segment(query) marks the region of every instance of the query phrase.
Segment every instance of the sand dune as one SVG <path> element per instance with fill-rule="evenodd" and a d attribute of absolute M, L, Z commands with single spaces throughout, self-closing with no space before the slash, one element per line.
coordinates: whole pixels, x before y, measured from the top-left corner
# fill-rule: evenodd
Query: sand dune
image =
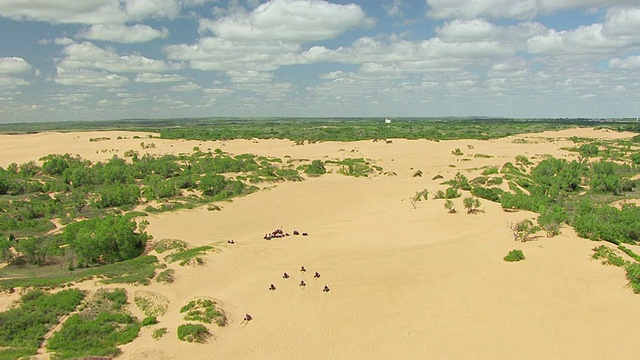
<path fill-rule="evenodd" d="M 498 204 L 483 201 L 483 214 L 446 214 L 442 200 L 421 201 L 413 208 L 409 200 L 416 191 L 445 189 L 433 176 L 440 173 L 446 180 L 461 170 L 470 180 L 486 165 L 501 165 L 520 154 L 533 158 L 546 154 L 570 158 L 574 156 L 560 148 L 573 145 L 565 137 L 629 138 L 634 134 L 588 129 L 572 129 L 488 141 L 462 140 L 438 142 L 394 139 L 392 144 L 368 142 L 341 143 L 331 142 L 298 146 L 284 140 L 206 142 L 132 138 L 135 133 L 109 132 L 0 136 L 1 166 L 33 160 L 50 153 L 75 153 L 92 160 L 106 159 L 130 149 L 160 153 L 190 152 L 194 146 L 231 152 L 309 159 L 368 157 L 396 176 L 382 175 L 372 178 L 353 178 L 331 174 L 297 183 L 287 183 L 223 204 L 223 211 L 191 210 L 150 216 L 148 231 L 155 239 L 178 238 L 199 246 L 234 238 L 236 245 L 220 245 L 220 251 L 205 255 L 206 265 L 196 267 L 171 265 L 176 271 L 176 281 L 169 285 L 155 284 L 144 289 L 157 292 L 170 300 L 169 310 L 155 327 L 143 329 L 138 340 L 124 346 L 122 358 L 129 359 L 494 359 L 627 359 L 636 357 L 636 336 L 640 328 L 640 296 L 632 294 L 620 268 L 607 267 L 590 258 L 595 243 L 577 237 L 568 227 L 556 238 L 541 237 L 527 243 L 515 243 L 506 223 L 536 216 L 527 212 L 504 213 Z M 220 299 L 231 323 L 226 328 L 210 327 L 214 337 L 206 344 L 189 344 L 176 339 L 176 326 L 185 322 L 178 310 L 197 295 Z M 278 228 L 310 232 L 308 237 L 294 236 L 266 241 L 261 236 Z M 514 247 L 523 250 L 528 260 L 507 264 L 501 257 Z M 159 341 L 151 338 L 152 329 L 167 326 L 169 333 Z M 140 141 L 156 143 L 156 148 L 140 150 Z M 111 137 L 110 141 L 88 142 L 88 138 Z M 242 322 L 245 312 L 254 316 L 250 323 Z M 423 170 L 424 177 L 411 177 L 416 170 Z M 473 154 L 488 154 L 492 158 L 477 158 Z M 450 154 L 457 147 L 466 155 Z M 457 208 L 462 209 L 462 199 L 456 199 Z M 127 287 L 131 295 L 140 287 Z M 297 286 L 301 279 L 306 281 L 307 287 Z M 278 288 L 269 292 L 271 282 Z M 283 280 L 284 271 L 292 276 Z M 308 272 L 298 271 L 304 264 Z M 313 279 L 316 270 L 322 277 Z M 328 284 L 330 292 L 321 291 Z"/>

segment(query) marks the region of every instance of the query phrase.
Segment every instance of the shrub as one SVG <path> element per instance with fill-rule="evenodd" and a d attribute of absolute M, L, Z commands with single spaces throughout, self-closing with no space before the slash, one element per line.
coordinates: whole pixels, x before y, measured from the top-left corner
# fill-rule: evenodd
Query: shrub
<path fill-rule="evenodd" d="M 0 358 L 15 358 L 34 355 L 47 332 L 58 322 L 60 318 L 72 312 L 84 298 L 84 293 L 77 289 L 59 291 L 55 294 L 48 294 L 40 290 L 30 291 L 21 297 L 19 306 L 0 313 Z"/>
<path fill-rule="evenodd" d="M 618 249 L 622 251 L 626 254 L 633 259 L 638 262 L 640 262 L 640 256 L 631 250 L 621 245 L 617 247 L 619 248 Z"/>
<path fill-rule="evenodd" d="M 425 201 L 428 200 L 428 195 L 429 193 L 427 189 L 423 189 L 422 191 L 416 192 L 416 194 L 412 197 L 411 202 L 412 200 L 412 204 L 421 200 L 424 199 Z"/>
<path fill-rule="evenodd" d="M 523 250 L 514 249 L 509 252 L 503 259 L 508 262 L 515 262 L 520 261 L 525 259 L 525 257 L 522 251 Z"/>
<path fill-rule="evenodd" d="M 626 272 L 626 278 L 630 281 L 630 285 L 636 294 L 640 294 L 640 263 L 636 262 L 635 262 L 626 267 L 627 274 Z"/>
<path fill-rule="evenodd" d="M 502 191 L 501 189 L 497 188 L 487 188 L 476 186 L 471 189 L 471 194 L 477 197 L 485 199 L 494 202 L 499 202 L 500 200 L 500 195 Z"/>
<path fill-rule="evenodd" d="M 174 275 L 174 270 L 172 269 L 166 269 L 158 274 L 155 281 L 168 284 L 173 282 L 175 280 Z"/>
<path fill-rule="evenodd" d="M 166 251 L 171 250 L 178 249 L 180 252 L 188 248 L 188 243 L 182 240 L 176 239 L 167 238 L 160 241 L 154 246 L 154 250 L 159 253 L 162 253 Z"/>
<path fill-rule="evenodd" d="M 194 248 L 181 250 L 172 254 L 166 256 L 165 259 L 170 262 L 179 262 L 179 265 L 183 266 L 187 264 L 195 264 L 199 265 L 204 263 L 203 259 L 199 257 L 201 255 L 206 253 L 206 252 L 215 249 L 211 246 L 203 246 Z"/>
<path fill-rule="evenodd" d="M 158 322 L 157 318 L 154 316 L 146 316 L 142 321 L 141 326 L 143 327 L 157 324 Z"/>
<path fill-rule="evenodd" d="M 459 156 L 463 155 L 463 152 L 459 149 L 461 148 L 456 148 L 450 153 L 453 155 Z"/>
<path fill-rule="evenodd" d="M 490 166 L 483 170 L 481 174 L 482 175 L 487 175 L 498 174 L 499 171 L 497 166 Z"/>
<path fill-rule="evenodd" d="M 148 317 L 152 317 L 161 316 L 165 314 L 168 308 L 169 302 L 167 298 L 160 294 L 155 292 L 142 290 L 137 290 L 134 294 L 134 302 L 144 315 Z"/>
<path fill-rule="evenodd" d="M 219 326 L 225 326 L 227 323 L 227 318 L 223 311 L 216 306 L 218 304 L 214 300 L 199 298 L 201 299 L 194 299 L 180 309 L 180 313 L 185 313 L 185 320 L 192 321 L 198 321 L 210 324 L 210 323 L 214 322 Z"/>
<path fill-rule="evenodd" d="M 604 245 L 602 245 L 591 249 L 595 252 L 592 256 L 593 259 L 602 259 L 602 265 L 612 265 L 622 267 L 626 264 L 624 260 L 611 249 Z"/>
<path fill-rule="evenodd" d="M 457 198 L 461 196 L 462 195 L 458 192 L 457 188 L 451 187 L 449 188 L 447 188 L 445 192 L 445 198 L 448 199 Z"/>
<path fill-rule="evenodd" d="M 157 340 L 163 337 L 167 332 L 167 328 L 166 327 L 162 327 L 164 328 L 155 329 L 152 334 L 152 338 L 156 340 Z"/>
<path fill-rule="evenodd" d="M 448 212 L 449 213 L 456 213 L 456 210 L 454 204 L 451 200 L 447 199 L 444 205 L 444 207 Z"/>
<path fill-rule="evenodd" d="M 76 358 L 92 356 L 114 356 L 120 353 L 118 346 L 132 341 L 137 337 L 140 327 L 137 319 L 124 312 L 123 306 L 127 300 L 126 292 L 122 289 L 115 289 L 111 290 L 98 290 L 94 296 L 80 313 L 69 317 L 60 330 L 54 334 L 47 344 L 49 350 L 55 352 L 57 357 L 66 358 Z"/>
<path fill-rule="evenodd" d="M 183 341 L 201 343 L 205 343 L 206 341 L 211 335 L 207 328 L 200 324 L 183 324 L 178 327 L 177 334 L 179 340 Z"/>
<path fill-rule="evenodd" d="M 309 165 L 304 169 L 304 173 L 308 175 L 314 176 L 318 176 L 326 173 L 326 169 L 322 160 L 313 160 L 310 165 Z"/>
<path fill-rule="evenodd" d="M 468 214 L 474 213 L 478 213 L 481 204 L 479 200 L 479 199 L 471 197 L 467 197 L 463 199 L 463 203 L 465 208 L 466 209 Z"/>

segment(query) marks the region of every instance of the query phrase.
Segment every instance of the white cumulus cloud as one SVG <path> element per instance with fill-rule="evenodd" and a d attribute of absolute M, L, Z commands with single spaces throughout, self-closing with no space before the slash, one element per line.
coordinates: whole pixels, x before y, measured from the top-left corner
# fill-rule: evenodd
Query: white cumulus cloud
<path fill-rule="evenodd" d="M 613 69 L 634 70 L 640 70 L 640 56 L 631 56 L 624 59 L 616 58 L 609 60 L 609 68 Z"/>
<path fill-rule="evenodd" d="M 138 43 L 147 42 L 159 38 L 166 38 L 169 34 L 168 29 L 164 28 L 158 30 L 146 25 L 138 24 L 131 26 L 127 26 L 119 24 L 98 24 L 82 30 L 77 35 L 77 37 L 84 38 L 91 40 L 108 41 L 123 43 Z"/>
<path fill-rule="evenodd" d="M 31 70 L 31 66 L 28 62 L 21 58 L 17 57 L 5 57 L 0 59 L 0 73 L 5 74 L 11 74 L 22 73 L 27 72 Z"/>
<path fill-rule="evenodd" d="M 428 7 L 428 15 L 435 18 L 448 19 L 459 18 L 470 19 L 482 17 L 499 18 L 531 19 L 541 14 L 553 13 L 559 11 L 578 9 L 593 9 L 609 7 L 617 5 L 637 5 L 637 0 L 426 0 Z"/>
<path fill-rule="evenodd" d="M 79 1 L 59 0 L 1 0 L 0 5 L 0 16 L 18 20 L 34 20 L 55 23 L 95 24 L 123 24 L 127 22 L 155 18 L 174 18 L 180 15 L 182 9 L 214 0 L 83 0 Z"/>
<path fill-rule="evenodd" d="M 74 43 L 65 47 L 62 52 L 65 56 L 59 63 L 57 67 L 70 70 L 83 69 L 105 70 L 111 72 L 160 72 L 173 69 L 163 61 L 151 59 L 136 54 L 128 55 L 119 55 L 114 49 L 103 49 L 89 42 Z"/>
<path fill-rule="evenodd" d="M 250 13 L 240 11 L 215 20 L 204 19 L 200 21 L 200 32 L 210 31 L 218 37 L 231 40 L 280 40 L 304 42 L 331 39 L 351 29 L 371 25 L 373 20 L 367 17 L 358 4 L 339 5 L 320 0 L 271 0 L 259 6 Z"/>
<path fill-rule="evenodd" d="M 134 80 L 136 82 L 153 84 L 154 83 L 160 83 L 179 82 L 188 80 L 188 77 L 176 74 L 169 74 L 147 73 L 138 74 Z"/>
<path fill-rule="evenodd" d="M 58 84 L 64 85 L 83 86 L 98 87 L 115 88 L 123 86 L 128 82 L 128 78 L 115 74 L 108 73 L 104 71 L 96 71 L 83 69 L 77 70 L 68 70 L 58 67 L 56 76 L 53 81 Z"/>
<path fill-rule="evenodd" d="M 19 86 L 28 85 L 30 83 L 23 79 L 10 76 L 4 74 L 0 74 L 0 88 L 14 88 Z"/>

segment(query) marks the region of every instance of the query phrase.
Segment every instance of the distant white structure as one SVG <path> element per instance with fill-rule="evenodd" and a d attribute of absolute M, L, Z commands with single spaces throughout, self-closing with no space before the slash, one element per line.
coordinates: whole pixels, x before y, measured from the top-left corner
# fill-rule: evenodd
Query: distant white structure
<path fill-rule="evenodd" d="M 385 122 L 386 124 L 390 124 L 391 123 L 391 119 L 385 118 Z"/>

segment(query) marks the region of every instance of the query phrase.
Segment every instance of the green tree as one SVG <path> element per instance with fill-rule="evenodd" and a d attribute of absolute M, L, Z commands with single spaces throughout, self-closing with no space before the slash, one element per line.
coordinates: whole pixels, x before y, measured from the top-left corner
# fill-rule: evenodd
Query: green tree
<path fill-rule="evenodd" d="M 599 152 L 599 147 L 594 144 L 584 144 L 578 148 L 578 151 L 580 155 L 580 162 L 582 162 L 587 159 L 591 157 L 597 156 Z"/>
<path fill-rule="evenodd" d="M 134 258 L 142 254 L 148 238 L 147 234 L 143 232 L 137 232 L 137 225 L 135 221 L 119 215 L 108 215 L 101 218 L 95 218 L 69 224 L 64 229 L 61 235 L 62 241 L 68 243 L 80 260 L 80 263 L 92 263 L 101 262 L 110 263 Z"/>
<path fill-rule="evenodd" d="M 512 231 L 515 241 L 519 241 L 524 242 L 530 239 L 530 236 L 540 229 L 534 225 L 533 221 L 529 220 L 530 219 L 526 219 L 518 222 L 509 224 L 509 227 Z"/>
<path fill-rule="evenodd" d="M 0 261 L 7 262 L 11 262 L 14 256 L 13 252 L 11 250 L 13 246 L 13 244 L 8 238 L 4 237 L 0 237 Z"/>
<path fill-rule="evenodd" d="M 140 188 L 136 185 L 125 185 L 117 184 L 115 185 L 109 185 L 101 186 L 97 191 L 99 198 L 96 202 L 96 206 L 99 208 L 104 208 L 121 206 L 126 205 L 134 205 L 138 204 L 140 196 Z"/>
<path fill-rule="evenodd" d="M 227 183 L 224 176 L 215 174 L 206 174 L 200 179 L 199 188 L 205 195 L 214 196 L 224 191 L 227 185 Z"/>
<path fill-rule="evenodd" d="M 444 207 L 448 212 L 449 213 L 456 213 L 457 211 L 453 202 L 453 201 L 448 199 L 448 200 L 445 201 Z"/>
<path fill-rule="evenodd" d="M 24 257 L 26 261 L 32 264 L 41 265 L 45 263 L 47 255 L 49 255 L 52 249 L 52 240 L 48 237 L 27 237 L 29 238 L 24 238 L 17 241 L 14 247 L 17 252 Z"/>

